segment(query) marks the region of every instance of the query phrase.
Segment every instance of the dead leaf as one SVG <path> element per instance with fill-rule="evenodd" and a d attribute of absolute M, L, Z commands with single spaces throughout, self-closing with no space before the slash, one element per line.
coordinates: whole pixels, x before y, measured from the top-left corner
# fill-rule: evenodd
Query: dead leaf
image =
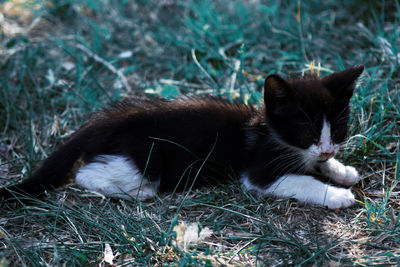
<path fill-rule="evenodd" d="M 109 264 L 112 265 L 113 265 L 113 261 L 114 257 L 111 247 L 108 243 L 105 244 L 104 255 L 104 262 Z"/>

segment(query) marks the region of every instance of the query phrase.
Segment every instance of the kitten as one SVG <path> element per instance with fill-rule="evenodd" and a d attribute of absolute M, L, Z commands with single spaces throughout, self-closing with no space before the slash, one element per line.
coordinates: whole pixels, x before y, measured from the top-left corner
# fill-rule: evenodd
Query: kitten
<path fill-rule="evenodd" d="M 309 78 L 285 80 L 277 75 L 266 77 L 264 88 L 264 106 L 260 109 L 240 104 L 226 102 L 220 99 L 198 98 L 179 99 L 172 101 L 162 100 L 138 102 L 122 102 L 93 114 L 85 124 L 71 136 L 69 140 L 49 157 L 29 178 L 19 184 L 1 189 L 0 198 L 11 199 L 15 197 L 14 193 L 37 195 L 48 189 L 61 185 L 65 177 L 79 158 L 83 158 L 88 164 L 79 169 L 76 175 L 76 183 L 87 189 L 97 191 L 107 196 L 129 199 L 136 198 L 141 200 L 153 197 L 157 191 L 167 191 L 190 188 L 194 185 L 205 184 L 236 175 L 244 188 L 259 194 L 286 198 L 291 197 L 301 202 L 325 206 L 331 209 L 348 207 L 356 201 L 350 189 L 328 185 L 314 178 L 311 173 L 317 170 L 337 184 L 347 186 L 357 183 L 360 177 L 356 169 L 342 164 L 333 157 L 346 136 L 349 116 L 349 102 L 355 87 L 355 82 L 362 72 L 364 66 L 356 66 L 347 70 L 334 73 L 323 78 Z"/>

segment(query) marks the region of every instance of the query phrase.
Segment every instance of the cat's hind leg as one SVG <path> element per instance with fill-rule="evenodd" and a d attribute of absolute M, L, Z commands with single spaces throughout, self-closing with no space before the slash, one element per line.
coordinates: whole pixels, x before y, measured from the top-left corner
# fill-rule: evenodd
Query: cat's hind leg
<path fill-rule="evenodd" d="M 155 197 L 157 184 L 153 185 L 147 179 L 143 177 L 141 172 L 135 165 L 133 161 L 126 157 L 121 155 L 101 155 L 96 157 L 88 164 L 78 170 L 75 180 L 78 185 L 90 190 L 99 192 L 107 196 L 125 199 L 134 199 L 143 200 Z"/>

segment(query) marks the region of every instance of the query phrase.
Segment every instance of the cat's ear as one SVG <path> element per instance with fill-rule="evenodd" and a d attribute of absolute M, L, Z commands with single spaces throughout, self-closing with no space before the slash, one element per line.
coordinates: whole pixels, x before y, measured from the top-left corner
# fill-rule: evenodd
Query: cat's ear
<path fill-rule="evenodd" d="M 267 77 L 264 84 L 264 101 L 267 111 L 277 115 L 283 115 L 289 113 L 291 109 L 295 103 L 293 92 L 290 84 L 279 76 L 274 74 Z"/>
<path fill-rule="evenodd" d="M 327 87 L 335 98 L 341 99 L 347 102 L 351 97 L 355 88 L 355 83 L 357 79 L 362 73 L 365 67 L 361 65 L 358 65 L 343 71 L 336 72 L 321 79 L 321 80 L 325 87 Z"/>

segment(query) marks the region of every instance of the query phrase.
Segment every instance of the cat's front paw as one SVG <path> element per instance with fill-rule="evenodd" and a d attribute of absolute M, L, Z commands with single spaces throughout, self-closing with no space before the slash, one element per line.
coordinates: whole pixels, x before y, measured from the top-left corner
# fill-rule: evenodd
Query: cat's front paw
<path fill-rule="evenodd" d="M 337 209 L 346 208 L 353 205 L 355 202 L 355 198 L 353 194 L 349 189 L 335 187 L 331 186 L 333 187 L 329 187 L 328 191 L 326 193 L 326 197 L 324 203 L 324 205 L 328 207 L 330 209 Z"/>
<path fill-rule="evenodd" d="M 355 184 L 359 182 L 360 178 L 360 176 L 358 172 L 354 167 L 350 166 L 345 166 L 345 171 L 343 176 L 336 179 L 335 178 L 335 182 L 341 185 L 350 186 Z"/>
<path fill-rule="evenodd" d="M 341 163 L 335 159 L 333 158 L 332 158 L 325 163 L 323 163 L 320 167 L 321 171 L 328 177 L 330 178 L 336 183 L 340 185 L 349 186 L 356 184 L 360 179 L 360 176 L 358 172 L 354 167 L 350 166 L 346 166 Z"/>

